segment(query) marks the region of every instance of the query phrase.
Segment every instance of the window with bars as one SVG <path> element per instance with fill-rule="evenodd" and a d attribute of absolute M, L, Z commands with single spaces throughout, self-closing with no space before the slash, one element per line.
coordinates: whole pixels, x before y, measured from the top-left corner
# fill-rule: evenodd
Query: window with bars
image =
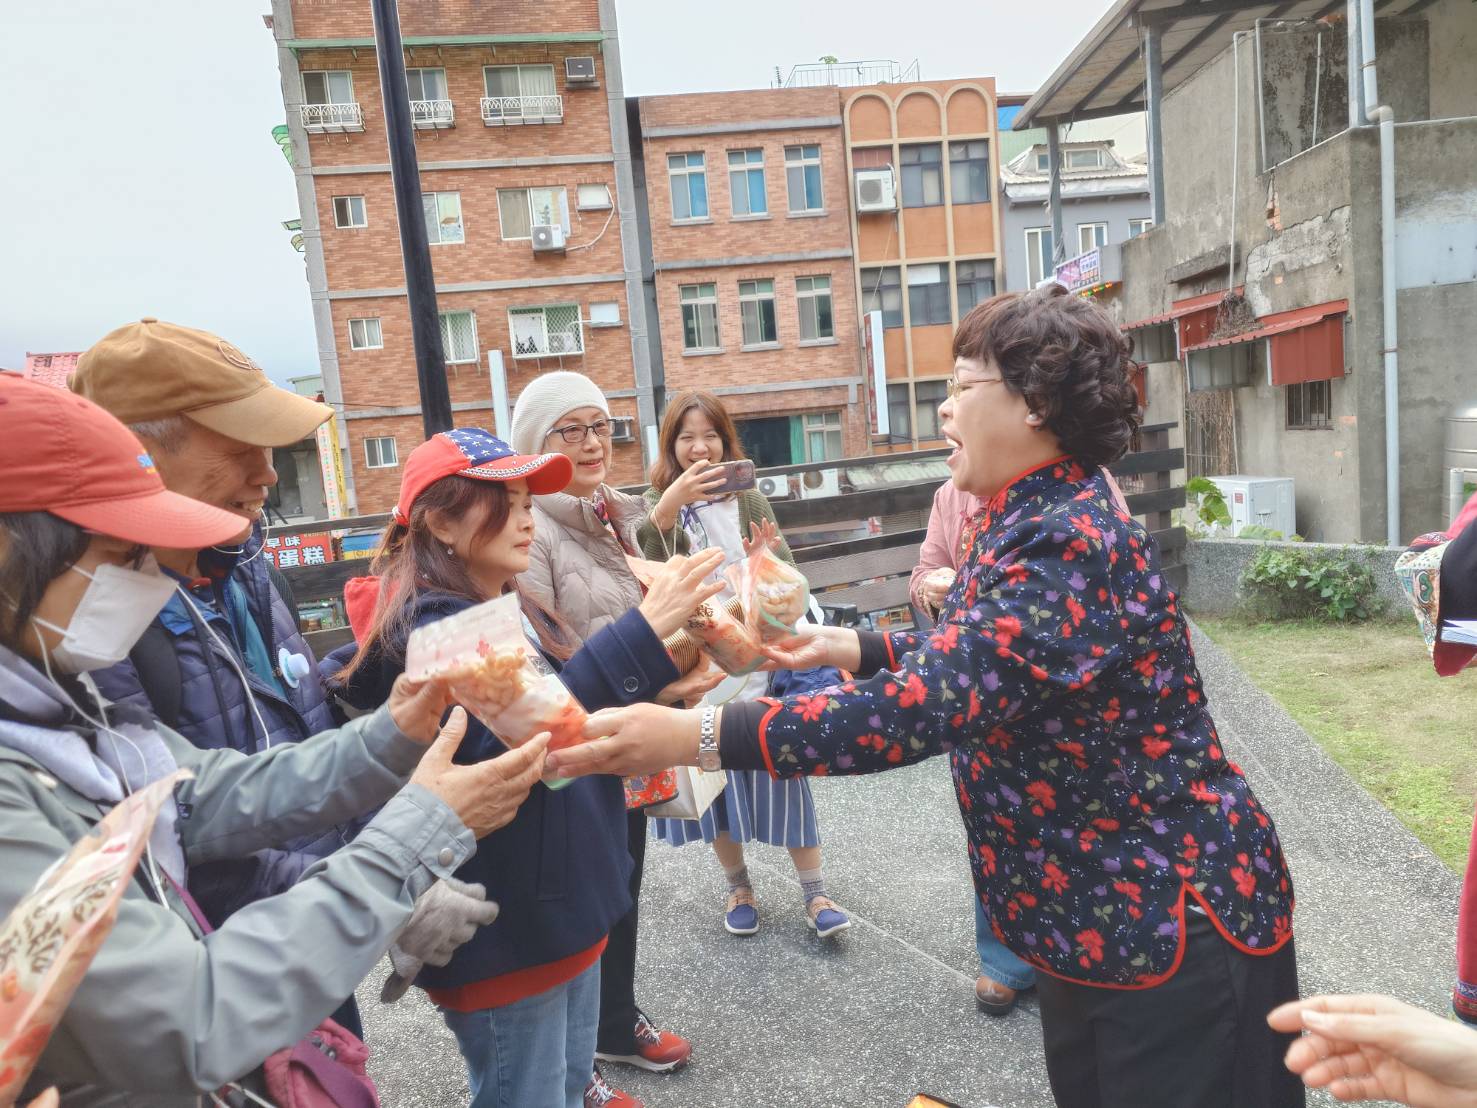
<path fill-rule="evenodd" d="M 903 207 L 937 206 L 943 204 L 942 151 L 939 143 L 906 144 L 900 147 L 902 202 Z"/>
<path fill-rule="evenodd" d="M 796 293 L 801 342 L 818 342 L 834 339 L 834 327 L 831 292 L 831 281 L 830 276 L 796 277 Z"/>
<path fill-rule="evenodd" d="M 843 445 L 841 413 L 836 411 L 803 414 L 802 418 L 806 449 L 806 462 L 816 462 L 842 458 L 843 454 Z"/>
<path fill-rule="evenodd" d="M 398 465 L 398 452 L 396 440 L 389 435 L 379 437 L 369 437 L 364 440 L 365 463 L 367 468 L 388 468 Z"/>
<path fill-rule="evenodd" d="M 352 350 L 379 349 L 383 347 L 381 321 L 378 317 L 349 319 L 350 346 Z"/>
<path fill-rule="evenodd" d="M 907 266 L 908 299 L 910 324 L 915 327 L 936 324 L 952 324 L 948 285 L 945 276 L 945 265 L 938 263 Z"/>
<path fill-rule="evenodd" d="M 562 187 L 545 188 L 498 189 L 499 218 L 501 238 L 506 241 L 531 239 L 532 227 L 560 225 L 568 236 L 571 228 L 568 207 L 567 189 Z"/>
<path fill-rule="evenodd" d="M 774 283 L 772 279 L 741 281 L 738 284 L 742 329 L 741 341 L 744 348 L 778 343 Z"/>
<path fill-rule="evenodd" d="M 912 420 L 909 387 L 907 383 L 887 385 L 887 398 L 890 428 L 889 434 L 892 439 L 912 440 Z"/>
<path fill-rule="evenodd" d="M 342 229 L 367 227 L 364 195 L 352 195 L 333 198 L 335 226 Z"/>
<path fill-rule="evenodd" d="M 1327 429 L 1332 427 L 1331 398 L 1331 381 L 1323 380 L 1294 384 L 1286 386 L 1287 411 L 1286 424 L 1287 429 Z"/>
<path fill-rule="evenodd" d="M 957 261 L 955 267 L 958 308 L 961 317 L 977 304 L 995 295 L 995 279 L 994 262 L 989 260 Z"/>
<path fill-rule="evenodd" d="M 880 310 L 884 328 L 903 327 L 901 276 L 899 266 L 889 266 L 880 268 L 862 269 L 861 274 L 863 314 Z"/>
<path fill-rule="evenodd" d="M 515 358 L 524 358 L 583 354 L 584 350 L 582 325 L 578 304 L 558 304 L 537 307 L 509 309 L 509 320 Z"/>
<path fill-rule="evenodd" d="M 459 192 L 422 193 L 423 211 L 429 244 L 459 244 L 465 241 Z"/>
<path fill-rule="evenodd" d="M 684 350 L 688 352 L 719 350 L 718 319 L 716 284 L 680 285 L 679 290 L 683 327 Z"/>
<path fill-rule="evenodd" d="M 708 219 L 708 205 L 705 164 L 705 155 L 700 152 L 669 155 L 667 160 L 672 200 L 672 217 L 675 222 Z"/>
<path fill-rule="evenodd" d="M 440 312 L 439 317 L 443 352 L 448 364 L 477 363 L 479 359 L 475 313 L 470 311 Z"/>
<path fill-rule="evenodd" d="M 764 162 L 764 152 L 761 148 L 728 151 L 729 178 L 731 194 L 731 212 L 736 217 L 768 215 Z"/>
<path fill-rule="evenodd" d="M 915 381 L 914 388 L 917 418 L 917 437 L 919 441 L 935 440 L 941 437 L 938 408 L 947 399 L 948 389 L 948 382 L 943 380 Z"/>
<path fill-rule="evenodd" d="M 796 213 L 823 210 L 822 174 L 820 148 L 818 144 L 785 147 L 786 174 L 789 212 Z"/>
<path fill-rule="evenodd" d="M 988 203 L 991 198 L 988 140 L 949 142 L 950 194 L 952 204 Z"/>

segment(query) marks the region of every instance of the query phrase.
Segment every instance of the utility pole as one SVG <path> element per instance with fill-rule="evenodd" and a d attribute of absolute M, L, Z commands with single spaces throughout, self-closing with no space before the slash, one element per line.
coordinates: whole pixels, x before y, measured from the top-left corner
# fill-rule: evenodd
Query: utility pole
<path fill-rule="evenodd" d="M 399 230 L 425 437 L 453 428 L 452 413 L 431 259 L 425 224 L 417 157 L 407 87 L 397 0 L 371 0 L 382 101 L 384 106 L 391 172 Z"/>

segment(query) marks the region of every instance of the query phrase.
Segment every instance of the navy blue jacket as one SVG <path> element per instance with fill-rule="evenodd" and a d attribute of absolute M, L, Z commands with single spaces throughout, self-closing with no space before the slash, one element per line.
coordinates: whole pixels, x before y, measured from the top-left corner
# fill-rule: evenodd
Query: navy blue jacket
<path fill-rule="evenodd" d="M 232 748 L 251 755 L 283 742 L 295 742 L 338 726 L 317 673 L 315 657 L 299 630 L 297 617 L 271 582 L 259 527 L 247 540 L 240 555 L 203 551 L 199 562 L 205 578 L 190 591 L 207 624 L 226 649 L 201 630 L 202 617 L 191 613 L 182 597 L 175 595 L 154 622 L 173 646 L 179 669 L 179 711 L 177 719 L 164 721 L 200 749 Z M 241 906 L 291 888 L 308 866 L 354 836 L 358 826 L 349 826 L 289 844 L 289 849 L 265 850 L 249 858 L 192 867 L 189 889 L 216 926 Z M 281 649 L 306 657 L 311 673 L 294 690 L 277 674 L 282 692 L 261 680 L 246 667 L 220 595 L 227 579 L 239 584 L 274 664 Z M 92 674 L 103 696 L 113 703 L 135 704 L 157 717 L 158 713 L 131 659 Z M 251 711 L 239 673 L 243 673 L 270 735 L 270 745 Z"/>
<path fill-rule="evenodd" d="M 455 988 L 568 957 L 595 946 L 631 907 L 624 790 L 619 777 L 592 775 L 554 791 L 537 784 L 510 824 L 480 840 L 475 855 L 455 874 L 460 880 L 483 884 L 502 910 L 494 923 L 478 930 L 445 967 L 425 967 L 416 983 L 426 988 Z M 634 609 L 590 638 L 568 661 L 547 658 L 576 698 L 590 711 L 649 700 L 681 675 L 643 616 Z M 353 707 L 367 709 L 382 703 L 403 666 L 403 641 L 372 654 L 338 694 Z M 495 757 L 507 748 L 474 717 L 454 761 L 465 764 Z M 442 593 L 425 593 L 416 600 L 415 626 L 433 622 L 471 606 L 472 601 Z"/>

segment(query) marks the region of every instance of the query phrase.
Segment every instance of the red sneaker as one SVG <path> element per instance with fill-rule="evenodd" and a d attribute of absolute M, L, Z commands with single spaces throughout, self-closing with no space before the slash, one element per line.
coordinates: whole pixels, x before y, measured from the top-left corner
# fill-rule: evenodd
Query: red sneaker
<path fill-rule="evenodd" d="M 615 1088 L 606 1081 L 597 1067 L 593 1072 L 590 1081 L 585 1090 L 583 1097 L 584 1108 L 644 1108 L 643 1102 L 633 1096 Z"/>
<path fill-rule="evenodd" d="M 642 1012 L 638 1014 L 635 1030 L 636 1052 L 628 1055 L 614 1055 L 597 1051 L 596 1058 L 600 1061 L 627 1064 L 652 1072 L 663 1073 L 674 1071 L 687 1063 L 692 1055 L 691 1043 L 676 1033 L 657 1029 Z"/>

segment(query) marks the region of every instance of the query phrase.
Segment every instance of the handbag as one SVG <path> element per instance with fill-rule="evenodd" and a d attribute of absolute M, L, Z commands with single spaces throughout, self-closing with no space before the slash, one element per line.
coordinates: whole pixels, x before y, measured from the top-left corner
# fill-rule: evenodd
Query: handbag
<path fill-rule="evenodd" d="M 263 1064 L 266 1091 L 278 1108 L 381 1108 L 376 1086 L 367 1073 L 368 1047 L 356 1036 L 331 1019 L 325 1019 L 299 1042 L 270 1054 Z M 214 930 L 189 891 L 166 873 L 164 877 L 203 933 L 208 934 Z M 255 1103 L 263 1102 L 238 1083 L 229 1088 L 235 1088 Z"/>
<path fill-rule="evenodd" d="M 644 809 L 674 799 L 678 794 L 676 772 L 669 769 L 652 774 L 631 776 L 623 779 L 626 807 L 628 811 Z"/>
<path fill-rule="evenodd" d="M 696 820 L 700 819 L 726 787 L 727 775 L 725 771 L 705 772 L 695 767 L 681 766 L 671 771 L 676 778 L 676 795 L 672 800 L 647 808 L 648 816 Z"/>

